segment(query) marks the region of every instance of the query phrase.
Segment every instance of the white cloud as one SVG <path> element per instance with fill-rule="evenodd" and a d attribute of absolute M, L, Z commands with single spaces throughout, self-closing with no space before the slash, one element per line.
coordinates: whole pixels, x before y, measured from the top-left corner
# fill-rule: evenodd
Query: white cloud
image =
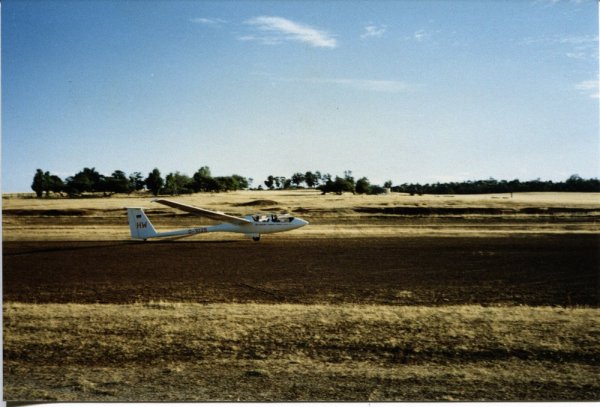
<path fill-rule="evenodd" d="M 575 89 L 582 91 L 582 93 L 588 94 L 591 98 L 600 99 L 600 80 L 590 80 L 588 81 L 582 81 L 575 85 Z"/>
<path fill-rule="evenodd" d="M 287 40 L 306 43 L 314 47 L 333 48 L 337 47 L 337 42 L 335 38 L 327 32 L 281 17 L 271 16 L 259 16 L 246 21 L 246 23 L 255 27 L 260 33 L 268 33 L 271 35 L 250 35 L 237 38 L 243 40 L 252 40 L 259 41 L 265 44 L 277 44 Z"/>
<path fill-rule="evenodd" d="M 564 35 L 555 37 L 555 41 L 561 43 L 573 45 L 597 45 L 599 37 L 596 35 L 578 35 L 580 36 L 572 35 Z"/>
<path fill-rule="evenodd" d="M 432 38 L 434 34 L 437 34 L 441 31 L 431 31 L 424 29 L 420 29 L 416 31 L 413 34 L 401 37 L 401 40 L 406 41 L 410 41 L 423 42 Z"/>
<path fill-rule="evenodd" d="M 416 31 L 413 36 L 414 39 L 419 42 L 423 41 L 429 37 L 430 35 L 428 32 L 423 29 Z"/>
<path fill-rule="evenodd" d="M 576 51 L 572 52 L 568 52 L 565 54 L 568 58 L 575 59 L 579 59 L 584 60 L 582 59 L 587 59 L 588 55 L 587 53 L 580 51 Z"/>
<path fill-rule="evenodd" d="M 337 78 L 279 78 L 273 77 L 269 74 L 262 73 L 261 75 L 269 77 L 274 81 L 279 82 L 289 82 L 316 85 L 320 85 L 339 86 L 352 89 L 371 92 L 390 93 L 398 93 L 407 92 L 413 90 L 420 85 L 410 84 L 405 82 L 394 80 L 383 80 L 361 79 Z"/>
<path fill-rule="evenodd" d="M 598 55 L 598 45 L 599 37 L 596 35 L 553 35 L 555 36 L 543 37 L 529 37 L 522 40 L 521 43 L 525 45 L 545 46 L 558 47 L 556 48 L 562 47 L 562 51 L 566 57 L 573 59 L 597 59 Z"/>
<path fill-rule="evenodd" d="M 547 45 L 551 44 L 564 43 L 568 42 L 568 36 L 561 36 L 555 35 L 553 36 L 545 36 L 531 37 L 527 37 L 521 40 L 521 44 L 528 45 Z"/>
<path fill-rule="evenodd" d="M 201 17 L 197 18 L 192 18 L 190 21 L 194 23 L 205 25 L 209 25 L 215 26 L 227 23 L 227 21 L 220 19 L 214 19 L 208 18 Z"/>
<path fill-rule="evenodd" d="M 544 5 L 542 6 L 551 7 L 552 7 L 558 4 L 565 4 L 569 3 L 577 5 L 592 1 L 594 0 L 541 0 L 537 0 L 533 3 Z"/>
<path fill-rule="evenodd" d="M 387 28 L 386 25 L 382 25 L 378 26 L 374 25 L 368 25 L 364 27 L 364 33 L 359 36 L 363 39 L 371 37 L 375 37 L 377 38 L 382 37 L 385 32 Z"/>

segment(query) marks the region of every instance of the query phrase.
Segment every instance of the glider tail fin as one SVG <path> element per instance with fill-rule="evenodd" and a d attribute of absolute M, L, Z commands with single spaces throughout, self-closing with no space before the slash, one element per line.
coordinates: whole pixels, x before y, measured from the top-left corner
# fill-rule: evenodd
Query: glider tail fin
<path fill-rule="evenodd" d="M 145 240 L 149 238 L 156 237 L 158 234 L 150 221 L 144 212 L 142 208 L 127 208 L 128 218 L 131 235 L 131 239 L 141 239 Z"/>

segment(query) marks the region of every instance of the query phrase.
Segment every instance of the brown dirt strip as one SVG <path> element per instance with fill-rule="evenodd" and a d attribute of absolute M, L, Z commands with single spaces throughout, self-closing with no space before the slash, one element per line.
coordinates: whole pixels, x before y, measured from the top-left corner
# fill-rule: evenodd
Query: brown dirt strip
<path fill-rule="evenodd" d="M 131 303 L 143 301 L 299 303 L 345 303 L 411 305 L 495 304 L 520 305 L 598 306 L 600 302 L 600 235 L 535 235 L 508 237 L 418 237 L 278 240 L 274 238 L 266 239 L 257 244 L 244 240 L 221 241 L 99 242 L 3 242 L 3 301 L 43 303 Z"/>

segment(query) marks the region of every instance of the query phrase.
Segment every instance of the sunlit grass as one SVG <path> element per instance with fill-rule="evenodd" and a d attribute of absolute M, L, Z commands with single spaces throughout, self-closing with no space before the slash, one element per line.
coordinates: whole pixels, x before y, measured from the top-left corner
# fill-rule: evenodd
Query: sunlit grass
<path fill-rule="evenodd" d="M 277 236 L 283 238 L 360 237 L 410 235 L 478 235 L 522 233 L 600 233 L 600 193 L 528 193 L 510 194 L 438 196 L 434 195 L 413 196 L 395 193 L 377 196 L 355 195 L 322 195 L 316 190 L 297 190 L 293 191 L 243 191 L 214 194 L 206 193 L 174 197 L 177 201 L 239 215 L 261 212 L 289 212 L 310 221 L 310 226 Z M 211 220 L 190 216 L 179 211 L 151 202 L 152 197 L 145 195 L 117 195 L 110 198 L 66 199 L 35 199 L 3 195 L 3 240 L 121 240 L 130 238 L 124 207 L 144 206 L 158 230 L 212 224 Z M 396 216 L 355 212 L 357 207 L 378 208 L 412 207 L 447 208 L 496 208 L 508 211 L 509 215 L 496 215 Z M 555 208 L 584 209 L 586 213 L 564 213 L 560 215 L 509 214 L 524 208 Z M 211 234 L 192 237 L 199 240 L 231 238 L 234 234 Z M 239 206 L 246 203 L 263 200 L 276 202 L 260 206 Z M 53 215 L 46 215 L 43 211 L 55 211 Z M 62 211 L 65 216 L 54 216 Z"/>
<path fill-rule="evenodd" d="M 178 388 L 177 377 L 195 380 L 199 388 L 210 389 L 210 393 L 179 389 L 176 399 L 272 400 L 295 399 L 395 399 L 420 394 L 420 399 L 474 399 L 500 400 L 562 398 L 588 399 L 600 393 L 600 374 L 597 369 L 600 352 L 600 310 L 585 308 L 455 306 L 443 307 L 403 307 L 360 305 L 336 305 L 196 304 L 155 301 L 126 305 L 38 304 L 4 303 L 4 360 L 9 372 L 5 377 L 5 395 L 8 399 L 36 397 L 11 372 L 29 366 L 31 377 L 51 371 L 70 372 L 68 378 L 55 377 L 42 390 L 51 398 L 88 399 L 165 399 L 159 395 L 166 389 Z M 139 376 L 151 372 L 154 388 L 141 393 L 119 385 L 104 393 L 109 374 L 127 374 L 129 379 L 117 383 L 136 383 L 133 373 L 137 369 Z M 383 383 L 408 380 L 433 384 L 430 389 L 387 388 Z M 333 396 L 329 388 L 341 382 L 346 382 L 348 394 Z M 554 392 L 548 394 L 530 385 L 535 381 L 554 386 Z M 489 390 L 488 394 L 476 393 L 467 386 L 475 381 Z M 262 381 L 260 385 L 235 387 L 239 379 Z M 298 384 L 296 397 L 291 390 L 293 381 Z M 216 388 L 223 390 L 223 397 L 215 397 Z M 65 390 L 75 378 L 75 389 Z M 309 390 L 302 386 L 305 381 L 313 386 Z M 202 374 L 200 367 L 215 371 Z M 160 373 L 160 369 L 167 369 L 169 374 Z"/>

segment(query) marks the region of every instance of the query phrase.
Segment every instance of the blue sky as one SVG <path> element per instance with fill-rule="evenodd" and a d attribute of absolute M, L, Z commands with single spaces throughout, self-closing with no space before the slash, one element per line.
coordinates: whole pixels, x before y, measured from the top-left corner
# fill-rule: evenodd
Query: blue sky
<path fill-rule="evenodd" d="M 351 169 L 356 177 L 367 176 L 373 183 L 438 182 L 489 178 L 563 180 L 574 174 L 587 177 L 599 177 L 598 4 L 595 0 L 469 1 L 122 1 L 100 0 L 74 1 L 4 1 L 2 5 L 2 187 L 5 192 L 28 191 L 37 167 L 64 178 L 90 166 L 109 176 L 114 170 L 149 172 L 157 166 L 163 175 L 176 170 L 190 175 L 207 164 L 215 175 L 239 174 L 253 178 L 255 187 L 270 174 L 288 176 L 298 171 L 317 170 L 335 175 Z"/>

